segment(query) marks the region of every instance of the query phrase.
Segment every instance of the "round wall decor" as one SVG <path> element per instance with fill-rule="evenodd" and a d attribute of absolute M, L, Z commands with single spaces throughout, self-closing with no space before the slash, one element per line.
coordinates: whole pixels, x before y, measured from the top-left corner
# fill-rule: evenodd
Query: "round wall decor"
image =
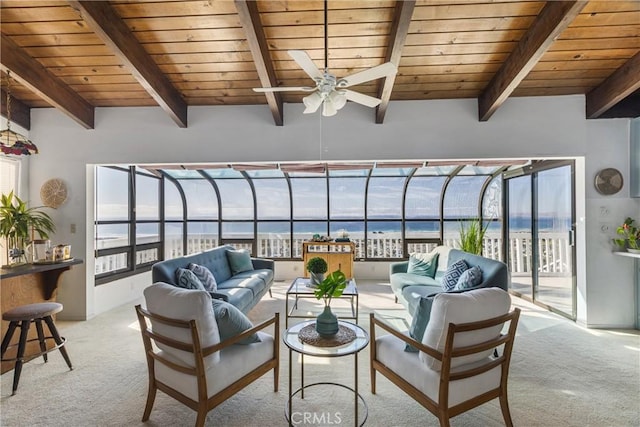
<path fill-rule="evenodd" d="M 605 168 L 598 172 L 595 177 L 595 182 L 594 184 L 596 189 L 600 194 L 607 195 L 612 195 L 618 193 L 622 189 L 623 185 L 623 177 L 620 171 L 614 168 Z"/>
<path fill-rule="evenodd" d="M 66 200 L 68 195 L 67 187 L 63 180 L 57 178 L 53 178 L 45 182 L 42 186 L 40 191 L 40 195 L 43 202 L 46 206 L 53 208 L 57 208 L 63 204 Z"/>

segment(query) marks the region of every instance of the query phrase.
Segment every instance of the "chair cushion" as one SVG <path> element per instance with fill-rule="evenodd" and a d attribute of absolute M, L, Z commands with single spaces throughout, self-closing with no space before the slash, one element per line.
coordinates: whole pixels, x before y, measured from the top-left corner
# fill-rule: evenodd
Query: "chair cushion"
<path fill-rule="evenodd" d="M 511 301 L 508 293 L 498 288 L 482 288 L 462 293 L 442 293 L 435 296 L 431 310 L 431 314 L 422 341 L 422 343 L 443 353 L 445 346 L 449 323 L 459 324 L 473 322 L 497 317 L 508 313 Z M 498 336 L 502 328 L 502 324 L 494 327 L 472 332 L 456 334 L 454 347 L 468 346 L 480 343 Z M 451 368 L 483 360 L 491 354 L 492 350 L 452 359 Z M 420 359 L 429 367 L 435 370 L 440 370 L 442 363 L 420 351 Z"/>
<path fill-rule="evenodd" d="M 430 315 L 434 297 L 422 297 L 418 300 L 418 304 L 414 313 L 409 331 L 409 335 L 415 340 L 422 343 L 423 336 L 430 318 Z M 406 344 L 405 351 L 418 352 L 418 349 L 409 344 Z"/>
<path fill-rule="evenodd" d="M 435 402 L 439 402 L 439 389 L 440 373 L 429 368 L 421 362 L 418 353 L 404 352 L 404 342 L 393 335 L 389 334 L 376 338 L 376 358 L 386 366 Z M 449 383 L 448 405 L 452 407 L 494 389 L 500 385 L 501 367 L 498 366 L 477 376 L 456 381 Z M 452 369 L 453 373 L 457 369 Z"/>
<path fill-rule="evenodd" d="M 144 294 L 147 308 L 151 313 L 170 318 L 187 321 L 195 319 L 197 326 L 200 343 L 203 348 L 220 343 L 220 338 L 218 328 L 214 315 L 210 294 L 203 290 L 194 290 L 184 289 L 158 281 L 145 289 Z M 186 343 L 192 343 L 190 329 L 171 326 L 156 322 L 152 322 L 152 329 L 159 334 Z M 194 354 L 167 346 L 161 343 L 157 343 L 159 348 L 187 366 L 195 367 Z M 204 358 L 205 367 L 209 366 L 218 362 L 220 357 L 218 351 Z"/>
<path fill-rule="evenodd" d="M 233 250 L 227 249 L 226 254 L 232 274 L 235 275 L 241 272 L 246 271 L 253 270 L 253 264 L 252 264 L 249 252 L 245 250 Z"/>
<path fill-rule="evenodd" d="M 454 289 L 461 275 L 465 271 L 469 268 L 468 264 L 462 259 L 455 262 L 449 266 L 442 277 L 442 288 L 445 292 L 450 291 Z"/>
<path fill-rule="evenodd" d="M 228 387 L 236 381 L 270 360 L 274 357 L 274 339 L 272 335 L 262 332 L 258 332 L 261 342 L 243 346 L 232 345 L 220 351 L 220 362 L 206 371 L 207 396 L 210 397 Z M 161 363 L 155 363 L 155 373 L 158 380 L 170 386 L 191 399 L 198 401 L 198 389 L 196 377 L 176 371 Z"/>
<path fill-rule="evenodd" d="M 482 271 L 479 266 L 473 266 L 462 273 L 458 280 L 454 289 L 457 290 L 462 290 L 472 288 L 478 285 L 482 282 Z"/>
<path fill-rule="evenodd" d="M 203 284 L 194 272 L 188 269 L 182 268 L 177 268 L 175 272 L 177 286 L 185 289 L 206 290 Z"/>
<path fill-rule="evenodd" d="M 421 253 L 414 253 L 410 254 L 407 270 L 407 273 L 412 274 L 416 274 L 433 278 L 435 274 L 437 266 L 438 260 L 438 252 L 432 252 L 427 254 Z"/>
<path fill-rule="evenodd" d="M 214 314 L 218 328 L 221 341 L 224 341 L 237 335 L 253 327 L 252 322 L 237 308 L 231 304 L 221 300 L 213 299 L 212 303 Z M 248 337 L 236 343 L 244 345 L 261 341 L 257 334 L 253 334 Z"/>
<path fill-rule="evenodd" d="M 413 286 L 408 286 L 403 289 L 401 295 L 405 299 L 407 306 L 408 311 L 411 316 L 415 316 L 419 304 L 420 298 L 429 296 L 430 295 L 443 292 L 440 285 L 415 285 Z"/>
<path fill-rule="evenodd" d="M 192 271 L 198 278 L 208 292 L 215 292 L 217 289 L 217 284 L 216 280 L 211 271 L 207 268 L 201 265 L 193 263 L 188 264 L 188 269 Z"/>

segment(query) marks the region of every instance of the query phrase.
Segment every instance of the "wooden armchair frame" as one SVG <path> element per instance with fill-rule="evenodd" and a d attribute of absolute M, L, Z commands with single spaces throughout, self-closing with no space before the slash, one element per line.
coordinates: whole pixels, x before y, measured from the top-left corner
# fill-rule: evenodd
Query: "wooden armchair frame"
<path fill-rule="evenodd" d="M 147 361 L 149 377 L 149 384 L 147 400 L 142 421 L 148 421 L 153 406 L 157 390 L 160 390 L 197 412 L 196 426 L 204 426 L 207 413 L 233 395 L 272 369 L 274 373 L 274 392 L 278 392 L 279 360 L 279 313 L 275 313 L 273 317 L 234 337 L 217 344 L 205 348 L 201 347 L 197 328 L 195 320 L 185 321 L 168 318 L 151 313 L 139 305 L 135 306 L 142 335 Z M 214 353 L 230 346 L 256 332 L 264 329 L 274 324 L 274 346 L 272 358 L 211 397 L 207 397 L 207 383 L 204 362 L 204 358 Z M 154 366 L 156 362 L 161 363 L 173 370 L 197 377 L 198 401 L 191 399 L 168 385 L 163 383 L 156 378 Z M 194 368 L 179 365 L 159 355 L 154 349 L 152 341 L 158 342 L 176 349 L 193 353 L 195 364 Z M 192 343 L 185 343 L 154 333 L 147 323 L 147 319 L 175 327 L 189 329 L 192 337 Z"/>
<path fill-rule="evenodd" d="M 511 312 L 501 316 L 481 321 L 462 324 L 449 323 L 445 346 L 443 352 L 427 346 L 402 333 L 370 314 L 370 335 L 371 339 L 370 358 L 371 392 L 376 394 L 376 371 L 378 371 L 437 417 L 442 427 L 449 427 L 451 418 L 487 402 L 495 398 L 499 398 L 502 413 L 506 426 L 513 427 L 507 397 L 507 384 L 510 361 L 520 310 L 516 308 Z M 441 362 L 438 402 L 434 401 L 382 363 L 376 358 L 376 337 L 375 330 L 376 326 Z M 451 382 L 476 376 L 491 370 L 501 365 L 501 379 L 498 387 L 452 407 L 448 405 L 449 387 Z M 456 333 L 475 331 L 495 326 L 509 321 L 508 331 L 493 339 L 475 345 L 463 347 L 454 347 L 454 338 Z M 504 346 L 502 354 L 492 359 L 487 359 L 487 363 L 480 366 L 475 365 L 470 369 L 456 369 L 454 373 L 450 372 L 452 358 L 493 350 L 497 350 L 500 346 Z"/>

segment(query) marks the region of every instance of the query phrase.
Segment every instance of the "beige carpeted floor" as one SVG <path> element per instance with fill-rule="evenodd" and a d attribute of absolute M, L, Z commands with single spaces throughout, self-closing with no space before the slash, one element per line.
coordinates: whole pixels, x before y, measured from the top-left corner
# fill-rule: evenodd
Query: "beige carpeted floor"
<path fill-rule="evenodd" d="M 588 330 L 513 297 L 513 304 L 523 309 L 510 371 L 509 398 L 515 426 L 613 426 L 640 426 L 640 331 Z M 142 344 L 132 302 L 86 322 L 58 322 L 61 332 L 68 340 L 68 348 L 75 370 L 69 371 L 59 353 L 52 353 L 46 366 L 40 358 L 25 364 L 17 396 L 10 396 L 13 371 L 1 376 L 0 425 L 8 426 L 139 426 L 146 398 L 147 376 Z M 274 394 L 272 377 L 269 373 L 210 412 L 206 421 L 209 426 L 285 426 L 284 412 L 288 388 L 288 350 L 281 344 L 280 391 Z M 368 408 L 367 426 L 438 426 L 436 418 L 383 377 L 379 376 L 377 395 L 369 393 L 368 347 L 359 356 L 359 388 Z M 312 388 L 294 410 L 316 414 L 298 425 L 353 425 L 352 395 L 343 388 L 319 386 Z M 368 328 L 368 313 L 374 311 L 401 326 L 406 320 L 401 306 L 394 303 L 388 283 L 360 282 L 360 324 Z M 305 378 L 307 382 L 330 381 L 353 385 L 353 357 L 332 359 L 305 359 Z M 189 426 L 195 423 L 195 413 L 159 391 L 148 426 Z M 499 403 L 493 401 L 452 419 L 452 426 L 503 426 Z M 268 296 L 249 314 L 253 321 L 259 321 L 275 311 L 281 312 L 284 329 L 284 296 L 288 283 L 278 281 L 273 288 L 273 299 Z M 294 386 L 299 384 L 298 359 L 294 357 Z"/>

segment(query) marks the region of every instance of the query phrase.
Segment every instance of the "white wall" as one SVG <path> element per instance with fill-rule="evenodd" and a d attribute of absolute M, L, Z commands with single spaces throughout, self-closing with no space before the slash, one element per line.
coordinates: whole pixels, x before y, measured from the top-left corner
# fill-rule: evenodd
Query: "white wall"
<path fill-rule="evenodd" d="M 590 242 L 596 237 L 594 204 L 600 206 L 600 200 L 590 192 L 592 178 L 599 163 L 604 162 L 610 167 L 624 168 L 624 155 L 618 151 L 629 151 L 628 120 L 585 121 L 583 96 L 509 99 L 488 122 L 478 122 L 476 100 L 410 101 L 392 102 L 383 125 L 375 125 L 373 110 L 350 103 L 333 118 L 323 118 L 319 114 L 302 115 L 302 104 L 285 104 L 285 127 L 275 127 L 268 106 L 189 107 L 189 128 L 180 129 L 158 108 L 100 108 L 96 110 L 96 129 L 85 130 L 55 109 L 32 109 L 32 138 L 42 152 L 31 160 L 31 189 L 36 195 L 43 181 L 53 177 L 63 178 L 70 186 L 70 200 L 53 215 L 59 230 L 53 240 L 72 244 L 74 255 L 90 260 L 93 255 L 91 245 L 93 229 L 92 178 L 87 171 L 87 165 L 98 163 L 160 163 L 334 160 L 533 158 L 573 157 L 578 160 L 578 225 L 578 264 L 580 296 L 579 321 L 591 324 L 590 315 L 597 319 L 596 325 L 631 326 L 632 310 L 627 306 L 610 309 L 621 301 L 633 300 L 631 268 L 620 264 L 603 245 Z M 93 287 L 92 263 L 88 262 L 64 274 L 58 298 L 64 303 L 66 318 L 87 318 L 109 309 L 117 300 L 139 295 L 139 289 L 130 283 Z M 610 214 L 612 223 L 634 212 L 639 202 L 620 195 L 615 199 L 625 205 Z M 597 272 L 615 269 L 619 295 L 612 299 L 608 281 L 596 277 Z M 71 223 L 77 226 L 76 234 L 70 234 Z M 585 184 L 589 203 L 585 201 Z"/>

